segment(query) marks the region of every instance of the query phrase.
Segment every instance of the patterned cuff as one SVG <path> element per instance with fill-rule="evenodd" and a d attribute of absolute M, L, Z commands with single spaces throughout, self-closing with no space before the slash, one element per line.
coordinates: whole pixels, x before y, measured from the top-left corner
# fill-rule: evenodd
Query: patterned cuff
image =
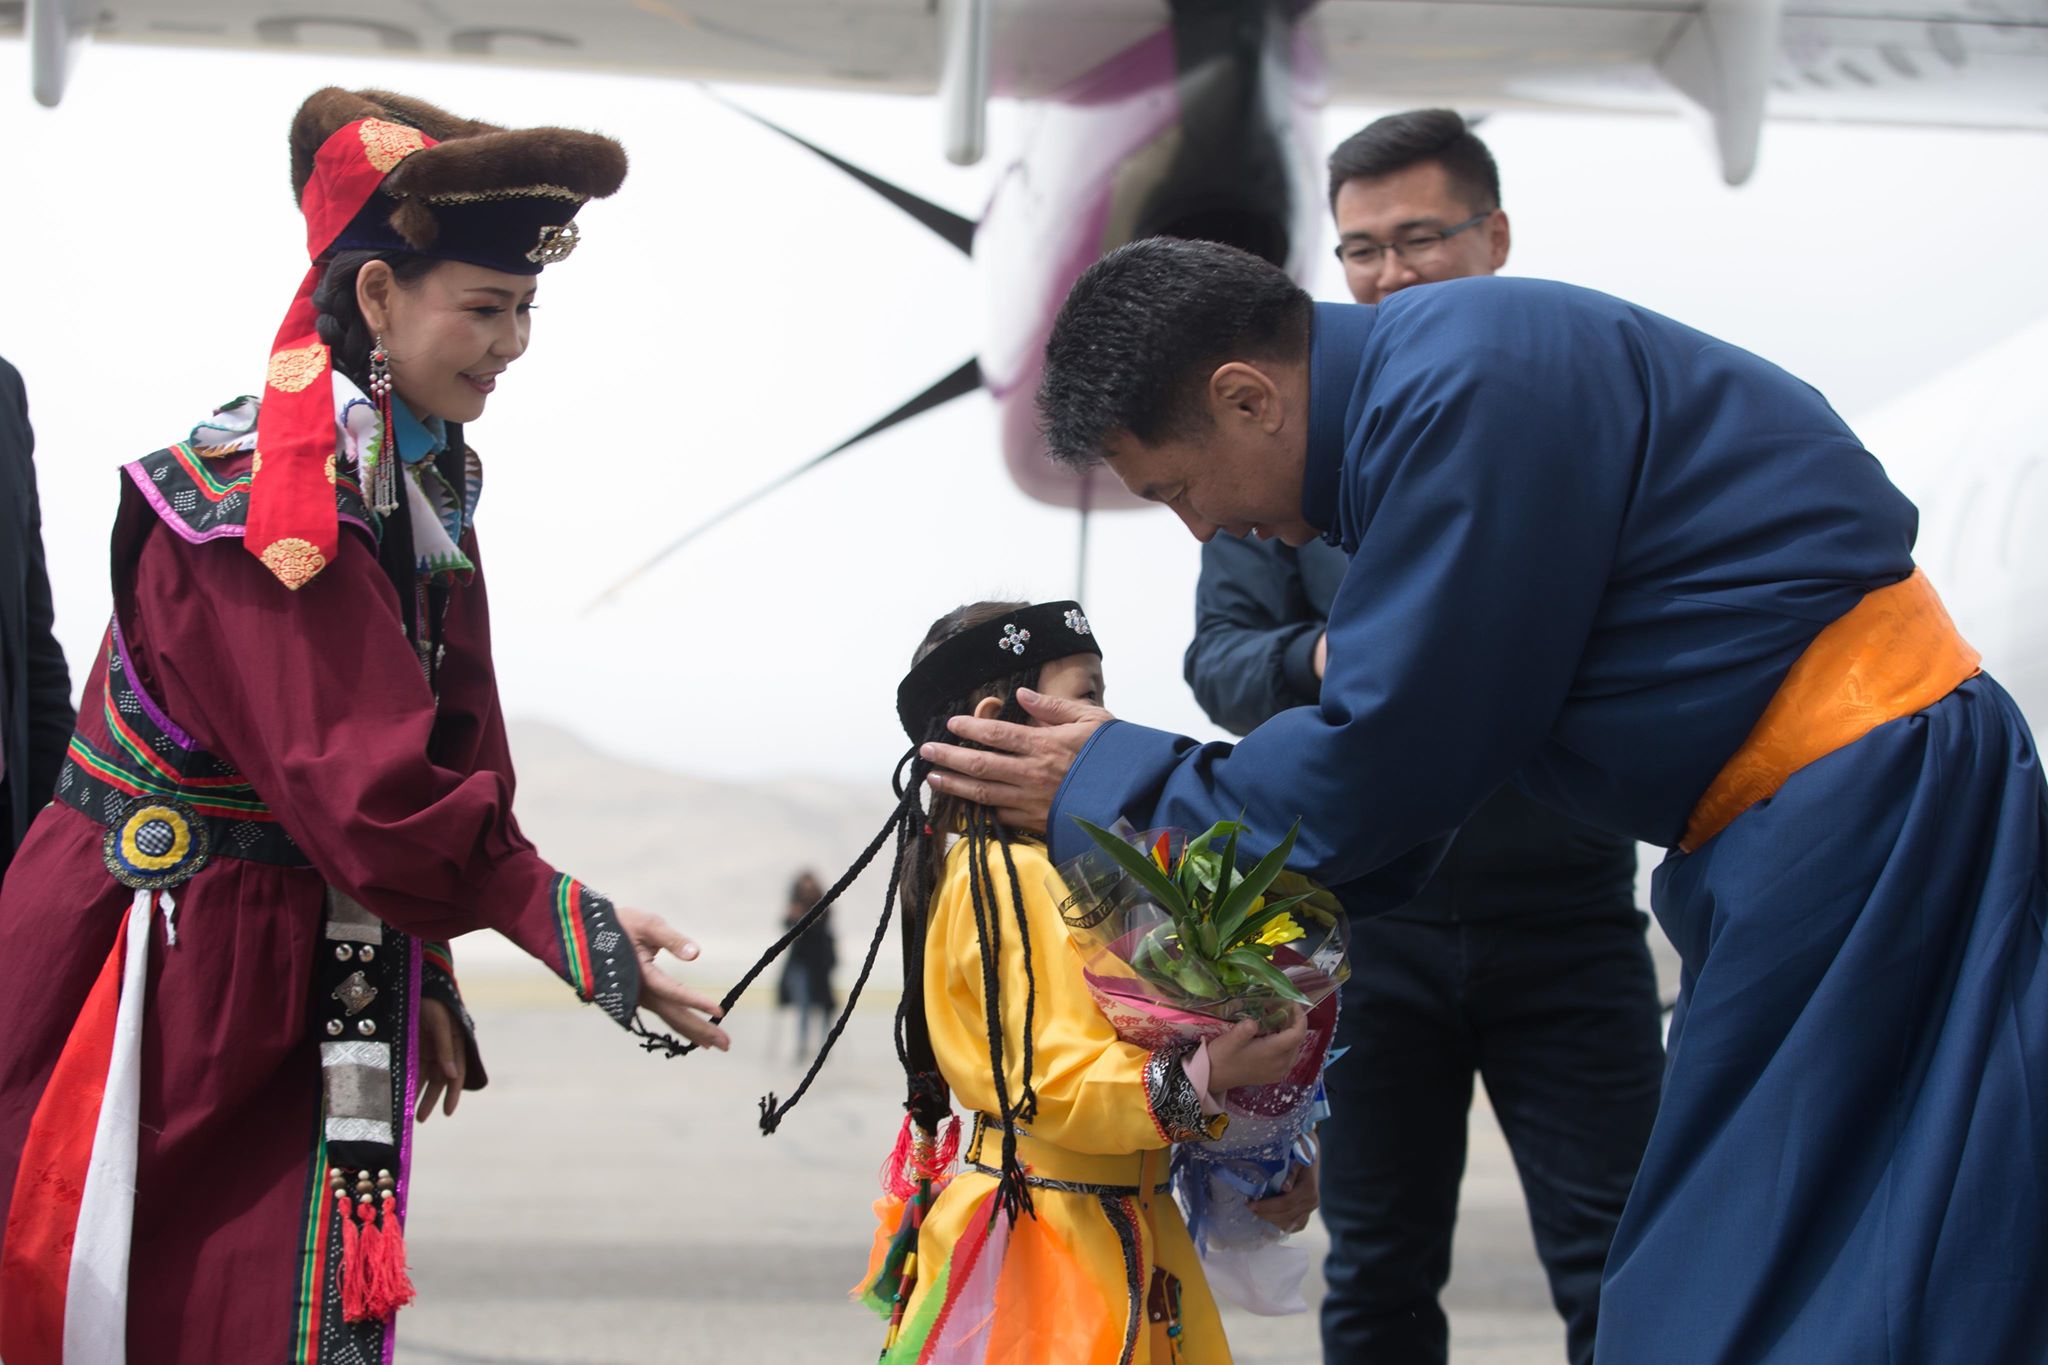
<path fill-rule="evenodd" d="M 567 875 L 557 875 L 553 901 L 564 960 L 559 972 L 585 1001 L 595 1003 L 624 1028 L 635 1018 L 640 990 L 637 959 L 610 900 Z"/>
<path fill-rule="evenodd" d="M 1210 1091 L 1211 1061 L 1206 1040 L 1191 1051 L 1184 1054 L 1181 1059 L 1182 1065 L 1200 1100 L 1205 1120 L 1224 1111 L 1224 1107 Z"/>
<path fill-rule="evenodd" d="M 459 1023 L 463 1035 L 466 1058 L 464 1090 L 483 1089 L 489 1080 L 481 1057 L 475 1024 L 464 1003 L 453 970 L 452 956 L 447 944 L 422 940 L 419 944 L 422 965 L 421 992 L 423 998 L 436 1000 L 449 1010 Z"/>
<path fill-rule="evenodd" d="M 1181 1062 L 1190 1048 L 1170 1047 L 1153 1050 L 1144 1068 L 1144 1081 L 1149 1112 L 1156 1129 L 1167 1143 L 1178 1143 L 1220 1136 L 1219 1125 L 1228 1123 L 1225 1116 L 1206 1117 L 1200 1093 Z"/>

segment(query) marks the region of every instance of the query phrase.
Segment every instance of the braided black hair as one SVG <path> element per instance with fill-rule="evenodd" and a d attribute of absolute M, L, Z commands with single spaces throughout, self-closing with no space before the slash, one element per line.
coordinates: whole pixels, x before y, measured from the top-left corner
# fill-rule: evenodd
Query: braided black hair
<path fill-rule="evenodd" d="M 843 876 L 768 949 L 721 1001 L 721 1014 L 859 878 L 893 834 L 896 852 L 881 914 L 857 978 L 810 1068 L 785 1101 L 770 1093 L 760 1101 L 762 1132 L 771 1134 L 810 1087 L 843 1030 L 870 975 L 900 895 L 904 991 L 895 1018 L 895 1045 L 906 1080 L 905 1108 L 923 1132 L 933 1134 L 951 1113 L 951 1095 L 937 1064 L 925 1009 L 924 958 L 929 910 L 943 878 L 949 834 L 958 833 L 968 844 L 971 895 L 979 939 L 990 1058 L 1003 1136 L 999 1203 L 1012 1218 L 1031 1209 L 1029 1190 L 1016 1150 L 1017 1127 L 1036 1118 L 1037 1098 L 1033 1079 L 1036 996 L 1028 921 L 1008 831 L 985 806 L 938 794 L 926 809 L 924 784 L 932 766 L 917 756 L 919 745 L 933 741 L 960 743 L 945 723 L 993 696 L 1002 703 L 998 719 L 1022 724 L 1030 720 L 1015 697 L 1019 689 L 1037 686 L 1039 669 L 1035 664 L 936 708 L 916 744 L 898 761 L 892 783 L 898 801 L 884 825 Z M 991 864 L 998 850 L 1006 872 L 1027 982 L 1021 1052 L 1022 1081 L 1015 1096 L 1010 1091 L 1002 1022 L 1000 955 L 1003 928 Z M 974 602 L 937 620 L 913 657 L 913 665 L 953 636 L 1023 608 L 1027 602 Z M 642 1046 L 679 1054 L 695 1047 L 650 1037 Z"/>

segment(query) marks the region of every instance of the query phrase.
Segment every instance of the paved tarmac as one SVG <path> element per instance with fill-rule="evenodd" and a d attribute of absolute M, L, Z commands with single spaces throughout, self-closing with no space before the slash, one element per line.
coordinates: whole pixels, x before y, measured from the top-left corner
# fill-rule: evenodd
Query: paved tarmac
<path fill-rule="evenodd" d="M 550 977 L 499 969 L 464 983 L 482 1035 L 490 1086 L 467 1096 L 453 1119 L 437 1116 L 419 1130 L 409 1240 L 420 1299 L 400 1318 L 400 1365 L 595 1365 L 866 1362 L 875 1359 L 881 1327 L 845 1294 L 864 1266 L 879 1166 L 895 1135 L 900 1100 L 887 999 L 857 1014 L 823 1076 L 772 1139 L 757 1133 L 755 1100 L 768 1088 L 786 1094 L 798 1076 L 789 1024 L 750 1000 L 734 1015 L 734 1052 L 671 1061 L 642 1054 L 594 1009 L 577 1007 Z M 1549 1305 L 1512 1164 L 1484 1099 L 1476 1104 L 1450 1291 L 1453 1359 L 1461 1365 L 1535 1365 L 1563 1360 L 1562 1327 Z M 1312 1271 L 1309 1314 L 1276 1320 L 1226 1313 L 1235 1359 L 1248 1364 L 1319 1360 L 1313 1311 L 1321 1286 Z M 1303 1237 L 1319 1267 L 1324 1241 L 1314 1225 Z"/>

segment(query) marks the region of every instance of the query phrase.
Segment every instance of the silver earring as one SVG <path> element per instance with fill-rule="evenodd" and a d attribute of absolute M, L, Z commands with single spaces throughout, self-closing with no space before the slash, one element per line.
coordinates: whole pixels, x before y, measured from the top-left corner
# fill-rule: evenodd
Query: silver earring
<path fill-rule="evenodd" d="M 378 335 L 369 356 L 368 380 L 372 398 L 381 401 L 389 397 L 391 385 L 389 359 L 382 337 Z"/>
<path fill-rule="evenodd" d="M 398 508 L 396 433 L 392 419 L 391 393 L 392 389 L 389 358 L 380 333 L 376 338 L 368 359 L 368 380 L 371 396 L 382 421 L 381 448 L 368 480 L 371 486 L 365 490 L 373 509 L 380 515 L 390 515 Z"/>

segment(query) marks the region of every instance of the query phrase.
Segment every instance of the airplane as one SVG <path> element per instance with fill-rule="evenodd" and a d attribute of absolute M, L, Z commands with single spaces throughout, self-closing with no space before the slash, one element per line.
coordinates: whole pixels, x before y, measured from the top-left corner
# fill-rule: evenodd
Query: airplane
<path fill-rule="evenodd" d="M 466 0 L 358 0 L 344 17 L 290 0 L 0 0 L 0 34 L 26 26 L 34 97 L 54 108 L 86 42 L 397 54 L 829 88 L 938 93 L 938 146 L 957 164 L 985 155 L 988 101 L 1013 98 L 1029 108 L 1029 130 L 1003 163 L 985 212 L 974 221 L 886 182 L 790 131 L 768 124 L 872 189 L 977 263 L 986 291 L 980 351 L 869 426 L 679 536 L 605 594 L 611 596 L 712 527 L 875 434 L 983 387 L 994 397 L 1007 472 L 1026 495 L 1082 514 L 1083 575 L 1089 511 L 1136 505 L 1111 475 L 1062 472 L 1044 458 L 1033 409 L 1044 341 L 1069 284 L 1095 259 L 1122 243 L 1153 235 L 1202 236 L 1254 251 L 1303 279 L 1321 240 L 1324 188 L 1317 111 L 1326 100 L 1520 109 L 1690 113 L 1706 130 L 1725 181 L 1739 185 L 1753 173 L 1768 118 L 2048 130 L 2048 0 L 982 0 L 579 0 L 575 4 Z"/>
<path fill-rule="evenodd" d="M 1850 424 L 1922 513 L 1914 557 L 1939 586 L 1961 633 L 1986 657 L 1987 665 L 2032 721 L 2048 722 L 2048 481 L 2048 396 L 2039 379 L 2048 369 L 2048 319 L 2043 319 L 1991 346 Z"/>

